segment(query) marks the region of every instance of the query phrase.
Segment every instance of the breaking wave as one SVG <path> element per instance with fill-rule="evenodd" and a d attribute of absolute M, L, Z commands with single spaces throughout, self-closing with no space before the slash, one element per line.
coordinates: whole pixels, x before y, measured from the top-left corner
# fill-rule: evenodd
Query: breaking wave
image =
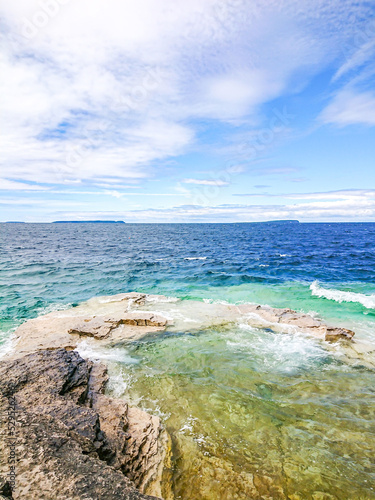
<path fill-rule="evenodd" d="M 313 296 L 321 297 L 341 303 L 344 302 L 349 302 L 358 303 L 362 305 L 368 309 L 375 309 L 375 295 L 367 295 L 359 293 L 343 291 L 339 290 L 331 289 L 327 289 L 320 287 L 317 281 L 315 281 L 309 286 Z"/>

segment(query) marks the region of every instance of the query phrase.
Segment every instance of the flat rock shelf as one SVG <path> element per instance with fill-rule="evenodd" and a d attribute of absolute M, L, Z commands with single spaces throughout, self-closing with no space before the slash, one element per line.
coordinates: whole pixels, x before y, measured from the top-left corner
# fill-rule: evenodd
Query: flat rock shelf
<path fill-rule="evenodd" d="M 94 298 L 76 307 L 47 314 L 26 322 L 15 331 L 12 350 L 5 355 L 0 365 L 1 412 L 6 415 L 10 397 L 14 399 L 17 410 L 16 470 L 17 474 L 16 487 L 12 490 L 7 474 L 9 448 L 6 441 L 2 440 L 1 450 L 2 478 L 0 493 L 5 498 L 33 500 L 39 499 L 76 500 L 83 498 L 124 499 L 174 498 L 172 486 L 172 441 L 160 418 L 130 404 L 124 399 L 109 396 L 105 393 L 108 380 L 107 366 L 84 358 L 79 353 L 81 344 L 94 348 L 114 348 L 138 342 L 145 338 L 167 333 L 183 335 L 188 332 L 239 325 L 267 330 L 281 334 L 310 336 L 319 341 L 328 352 L 340 345 L 343 361 L 349 365 L 359 361 L 370 370 L 375 368 L 374 346 L 354 339 L 354 332 L 342 326 L 330 326 L 320 319 L 305 313 L 254 304 L 232 304 L 176 299 L 159 295 L 150 295 L 134 292 L 105 297 Z M 254 481 L 254 495 L 261 495 L 261 490 L 267 488 L 261 480 L 258 486 Z M 3 420 L 1 432 L 5 436 L 7 421 Z"/>

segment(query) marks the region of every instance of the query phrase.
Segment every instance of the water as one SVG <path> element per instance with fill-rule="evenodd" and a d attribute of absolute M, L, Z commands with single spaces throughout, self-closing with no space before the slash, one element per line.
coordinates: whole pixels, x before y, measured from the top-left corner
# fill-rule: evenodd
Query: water
<path fill-rule="evenodd" d="M 239 324 L 194 329 L 193 323 L 181 321 L 177 327 L 135 343 L 88 355 L 108 360 L 111 376 L 110 391 L 160 416 L 173 438 L 173 487 L 176 499 L 188 500 L 246 499 L 250 498 L 303 500 L 348 499 L 373 499 L 375 479 L 374 451 L 375 407 L 374 373 L 360 364 L 347 365 L 338 352 L 327 350 L 324 344 L 302 335 L 277 334 Z M 96 225 L 0 224 L 0 313 L 3 350 L 12 330 L 23 321 L 52 310 L 71 306 L 95 296 L 135 291 L 166 295 L 183 299 L 174 309 L 194 320 L 194 299 L 209 302 L 253 302 L 313 313 L 334 324 L 355 329 L 357 338 L 375 343 L 375 223 L 278 225 L 258 224 L 156 224 Z"/>

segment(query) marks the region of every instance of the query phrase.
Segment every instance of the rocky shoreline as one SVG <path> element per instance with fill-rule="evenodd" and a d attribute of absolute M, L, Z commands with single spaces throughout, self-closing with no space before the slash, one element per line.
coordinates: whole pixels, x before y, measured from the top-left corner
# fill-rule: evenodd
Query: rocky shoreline
<path fill-rule="evenodd" d="M 1 478 L 0 491 L 3 498 L 39 500 L 117 499 L 130 500 L 169 497 L 169 492 L 161 489 L 162 476 L 168 473 L 170 458 L 170 438 L 162 426 L 158 417 L 151 416 L 137 408 L 130 408 L 125 401 L 110 398 L 103 394 L 107 380 L 106 366 L 82 359 L 77 352 L 58 349 L 39 351 L 14 360 L 5 361 L 0 364 L 0 396 L 1 414 L 7 416 L 10 398 L 15 401 L 15 420 L 14 435 L 9 439 L 8 419 L 3 418 L 1 424 L 1 449 Z M 15 489 L 11 490 L 10 467 L 14 461 Z M 15 444 L 13 454 L 9 447 L 13 439 Z"/>
<path fill-rule="evenodd" d="M 304 332 L 330 344 L 339 341 L 350 347 L 347 359 L 374 351 L 353 340 L 354 332 L 345 328 L 327 326 L 323 321 L 295 311 L 248 304 L 238 305 L 201 303 L 188 301 L 194 308 L 194 318 L 184 317 L 182 321 L 177 299 L 136 293 L 129 293 L 94 299 L 71 309 L 50 313 L 24 323 L 15 332 L 13 349 L 0 364 L 0 377 L 1 415 L 6 416 L 9 411 L 9 400 L 14 401 L 15 407 L 14 472 L 16 476 L 16 487 L 12 490 L 9 457 L 9 419 L 3 418 L 1 424 L 1 469 L 0 498 L 35 500 L 121 499 L 128 500 L 157 498 L 172 499 L 171 480 L 171 439 L 158 418 L 130 406 L 123 400 L 110 398 L 104 394 L 108 378 L 105 365 L 84 359 L 75 350 L 84 339 L 96 346 L 113 346 L 134 341 L 169 328 L 203 328 L 207 325 L 222 325 L 240 321 L 255 327 L 268 328 L 278 332 Z"/>
<path fill-rule="evenodd" d="M 175 325 L 174 319 L 163 316 L 163 312 L 151 310 L 157 305 L 168 303 L 168 297 L 134 293 L 127 293 L 108 297 L 101 297 L 64 311 L 56 311 L 25 322 L 15 331 L 15 348 L 11 354 L 12 358 L 44 349 L 57 348 L 75 349 L 84 338 L 92 340 L 98 345 L 113 345 L 126 341 L 138 340 L 148 334 L 162 331 Z M 184 327 L 200 328 L 208 324 L 213 325 L 230 324 L 240 320 L 253 327 L 268 328 L 277 332 L 302 332 L 328 342 L 351 341 L 355 333 L 349 329 L 330 326 L 308 314 L 299 313 L 290 309 L 281 309 L 251 304 L 234 305 L 226 304 L 213 304 L 189 301 L 197 307 L 202 309 L 202 319 L 194 320 L 190 325 L 188 319 Z"/>

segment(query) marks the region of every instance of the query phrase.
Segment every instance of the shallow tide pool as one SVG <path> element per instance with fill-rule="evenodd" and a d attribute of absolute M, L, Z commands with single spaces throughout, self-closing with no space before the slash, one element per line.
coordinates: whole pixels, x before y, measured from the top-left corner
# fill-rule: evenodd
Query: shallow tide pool
<path fill-rule="evenodd" d="M 109 392 L 161 417 L 172 438 L 173 466 L 172 474 L 173 492 L 176 499 L 187 500 L 277 499 L 303 500 L 348 499 L 375 499 L 375 433 L 375 404 L 374 373 L 359 364 L 350 367 L 334 353 L 327 351 L 322 343 L 302 335 L 279 334 L 242 325 L 194 332 L 169 332 L 147 337 L 141 341 L 96 353 L 85 352 L 92 357 L 99 357 L 109 362 L 111 379 Z"/>

